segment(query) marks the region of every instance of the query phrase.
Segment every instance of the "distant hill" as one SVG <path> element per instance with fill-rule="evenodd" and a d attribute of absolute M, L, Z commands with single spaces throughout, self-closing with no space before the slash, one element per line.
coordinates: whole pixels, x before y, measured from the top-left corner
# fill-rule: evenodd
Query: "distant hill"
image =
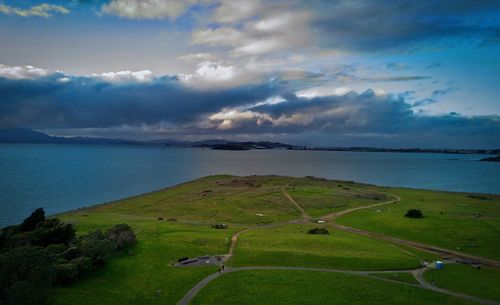
<path fill-rule="evenodd" d="M 436 153 L 459 154 L 484 154 L 495 155 L 500 154 L 500 149 L 431 149 L 409 148 L 388 148 L 366 147 L 308 147 L 292 145 L 278 142 L 258 141 L 234 141 L 222 139 L 212 139 L 197 141 L 185 141 L 168 138 L 148 141 L 140 141 L 115 138 L 83 137 L 67 137 L 51 136 L 41 132 L 30 129 L 0 129 L 0 143 L 36 143 L 59 144 L 116 144 L 149 145 L 158 145 L 172 147 L 195 147 L 212 149 L 217 150 L 235 150 L 233 151 L 256 149 L 277 149 L 300 150 L 329 151 L 381 152 L 412 153 Z M 500 156 L 482 159 L 481 161 L 499 162 Z"/>
<path fill-rule="evenodd" d="M 120 139 L 113 139 L 93 137 L 65 137 L 51 136 L 44 133 L 29 129 L 0 129 L 0 143 L 34 143 L 57 144 L 138 144 L 139 142 L 130 140 Z"/>
<path fill-rule="evenodd" d="M 492 157 L 484 158 L 479 161 L 495 162 L 500 162 L 500 155 L 496 155 L 498 156 Z"/>

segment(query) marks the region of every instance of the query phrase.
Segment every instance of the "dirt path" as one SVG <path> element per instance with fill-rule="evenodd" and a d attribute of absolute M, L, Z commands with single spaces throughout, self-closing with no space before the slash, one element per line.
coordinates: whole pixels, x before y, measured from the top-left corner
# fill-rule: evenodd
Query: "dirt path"
<path fill-rule="evenodd" d="M 391 200 L 365 206 L 361 206 L 336 212 L 320 217 L 321 220 L 330 220 L 335 219 L 341 216 L 358 210 L 367 209 L 383 205 L 385 205 L 399 202 L 401 200 L 399 196 L 394 195 L 390 195 L 394 197 L 395 198 Z"/>
<path fill-rule="evenodd" d="M 323 220 L 329 220 L 334 227 L 341 230 L 369 237 L 375 238 L 397 244 L 403 245 L 440 255 L 449 258 L 473 260 L 482 264 L 491 266 L 500 267 L 500 261 L 489 259 L 464 253 L 442 248 L 421 243 L 397 238 L 378 233 L 363 230 L 339 224 L 334 221 L 344 215 L 359 210 L 366 209 L 389 204 L 395 204 L 401 200 L 400 196 L 393 195 L 396 199 L 380 203 L 348 209 L 337 213 L 329 214 L 320 218 Z"/>
<path fill-rule="evenodd" d="M 297 270 L 323 272 L 330 272 L 357 275 L 419 288 L 430 290 L 487 305 L 500 305 L 500 303 L 460 293 L 437 287 L 425 280 L 423 274 L 427 268 L 423 267 L 410 270 L 406 269 L 398 270 L 384 270 L 354 271 L 337 269 L 294 267 L 270 266 L 256 266 L 254 267 L 242 267 L 238 268 L 226 267 L 224 273 L 215 273 L 205 278 L 192 287 L 177 304 L 180 305 L 188 305 L 195 295 L 209 283 L 223 274 L 228 273 L 247 270 Z M 378 206 L 396 203 L 401 200 L 399 196 L 393 195 L 394 199 L 380 203 L 348 209 L 339 212 L 326 215 L 320 218 L 321 220 L 330 221 L 335 228 L 345 231 L 390 242 L 390 243 L 404 245 L 421 250 L 459 259 L 471 259 L 486 265 L 500 266 L 500 262 L 457 252 L 411 241 L 404 240 L 381 234 L 366 231 L 338 224 L 334 221 L 339 217 L 357 210 L 373 208 Z M 298 224 L 310 222 L 311 218 L 303 208 L 282 188 L 283 193 L 287 198 L 301 213 L 302 219 L 285 222 L 268 224 L 255 226 L 241 230 L 231 237 L 231 243 L 228 254 L 224 255 L 224 261 L 229 260 L 232 256 L 240 235 L 247 232 L 257 229 L 270 228 L 288 224 Z M 374 273 L 394 273 L 397 272 L 408 272 L 412 273 L 419 284 L 414 284 L 392 280 L 375 276 Z M 401 249 L 404 253 L 408 251 Z"/>
<path fill-rule="evenodd" d="M 436 287 L 426 281 L 423 277 L 423 273 L 426 268 L 422 268 L 411 270 L 389 270 L 375 271 L 371 270 L 367 271 L 354 271 L 337 269 L 315 268 L 298 267 L 262 266 L 256 266 L 254 267 L 240 267 L 238 268 L 226 267 L 224 272 L 221 274 L 218 272 L 211 275 L 205 278 L 188 291 L 182 299 L 176 304 L 181 305 L 188 305 L 201 289 L 202 289 L 209 283 L 223 274 L 248 270 L 294 270 L 318 272 L 324 272 L 348 274 L 372 278 L 379 280 L 385 281 L 418 288 L 430 290 L 450 295 L 456 297 L 476 302 L 480 304 L 491 305 L 500 305 L 500 303 L 472 296 L 459 293 Z M 372 274 L 377 273 L 397 273 L 400 272 L 411 272 L 415 277 L 419 283 L 418 285 L 375 276 Z"/>
<path fill-rule="evenodd" d="M 303 219 L 310 222 L 311 218 L 303 208 L 283 189 L 282 188 L 282 192 L 287 198 L 301 213 Z"/>
<path fill-rule="evenodd" d="M 473 296 L 467 295 L 462 293 L 456 292 L 441 288 L 437 287 L 431 283 L 426 281 L 423 275 L 426 269 L 425 268 L 421 269 L 417 269 L 411 272 L 419 283 L 420 286 L 426 289 L 434 291 L 451 295 L 460 298 L 476 302 L 481 304 L 492 305 L 499 305 L 500 303 L 490 300 L 480 298 Z"/>

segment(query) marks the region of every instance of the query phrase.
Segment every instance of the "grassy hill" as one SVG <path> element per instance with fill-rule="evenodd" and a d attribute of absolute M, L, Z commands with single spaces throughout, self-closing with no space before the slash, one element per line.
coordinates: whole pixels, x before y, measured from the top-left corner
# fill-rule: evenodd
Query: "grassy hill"
<path fill-rule="evenodd" d="M 342 181 L 334 181 L 309 177 L 254 176 L 242 177 L 221 175 L 207 177 L 162 190 L 110 203 L 59 215 L 62 220 L 74 224 L 78 234 L 120 223 L 129 223 L 136 233 L 138 242 L 130 254 L 113 259 L 101 269 L 73 285 L 58 289 L 51 300 L 51 304 L 98 304 L 103 305 L 128 304 L 175 304 L 199 281 L 218 270 L 218 266 L 176 267 L 172 265 L 181 257 L 228 254 L 231 244 L 231 236 L 243 230 L 249 230 L 240 234 L 231 257 L 226 263 L 227 267 L 269 266 L 302 267 L 374 271 L 373 277 L 345 274 L 292 270 L 249 270 L 225 274 L 208 285 L 197 295 L 191 304 L 318 304 L 322 303 L 341 304 L 365 304 L 368 298 L 371 304 L 471 304 L 475 303 L 417 287 L 410 273 L 397 274 L 376 273 L 384 270 L 417 268 L 421 260 L 433 260 L 437 255 L 408 247 L 338 229 L 333 222 L 455 250 L 495 259 L 499 258 L 500 196 L 454 193 L 379 187 Z M 400 196 L 400 202 L 350 212 L 337 219 L 328 219 L 324 224 L 314 224 L 315 220 L 325 215 L 391 201 Z M 419 208 L 425 216 L 421 219 L 410 219 L 403 216 L 409 208 Z M 324 226 L 331 233 L 326 235 L 307 234 L 308 229 Z M 452 278 L 449 287 L 472 295 Z M 226 223 L 228 228 L 221 231 L 210 226 L 215 223 Z M 305 212 L 305 216 L 284 194 L 290 195 Z M 500 275 L 488 273 L 488 280 L 499 281 Z M 468 268 L 454 272 L 467 276 Z"/>

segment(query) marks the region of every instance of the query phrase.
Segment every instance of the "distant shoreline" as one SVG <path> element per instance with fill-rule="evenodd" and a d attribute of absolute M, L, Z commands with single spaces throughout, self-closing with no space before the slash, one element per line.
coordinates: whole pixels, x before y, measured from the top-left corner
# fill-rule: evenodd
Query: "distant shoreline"
<path fill-rule="evenodd" d="M 115 138 L 79 137 L 67 137 L 53 136 L 31 129 L 0 129 L 0 143 L 13 144 L 76 144 L 109 145 L 161 146 L 172 147 L 189 148 L 193 147 L 217 150 L 226 150 L 235 151 L 277 149 L 291 150 L 330 151 L 367 152 L 388 152 L 411 153 L 433 153 L 456 154 L 475 154 L 496 155 L 500 155 L 500 148 L 492 149 L 467 149 L 435 148 L 389 148 L 358 146 L 345 147 L 294 145 L 280 142 L 258 141 L 236 141 L 221 139 L 212 139 L 197 141 L 182 141 L 174 139 L 164 139 L 149 141 L 132 140 Z"/>

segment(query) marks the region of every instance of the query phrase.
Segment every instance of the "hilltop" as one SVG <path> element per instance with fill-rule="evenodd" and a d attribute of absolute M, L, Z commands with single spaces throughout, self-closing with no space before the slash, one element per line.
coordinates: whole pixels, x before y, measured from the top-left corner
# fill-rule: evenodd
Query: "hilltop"
<path fill-rule="evenodd" d="M 320 304 L 365 304 L 367 299 L 372 304 L 497 304 L 500 300 L 495 284 L 500 278 L 500 251 L 496 229 L 500 218 L 500 196 L 393 188 L 308 177 L 255 176 L 241 177 L 222 175 L 207 177 L 155 192 L 58 215 L 62 220 L 73 224 L 79 234 L 121 223 L 129 223 L 137 234 L 137 242 L 132 255 L 113 259 L 100 271 L 92 274 L 74 285 L 59 289 L 52 299 L 52 304 L 165 304 L 249 304 Z M 445 268 L 436 274 L 422 263 L 445 258 Z M 403 217 L 412 207 L 421 210 L 424 218 L 414 219 Z M 483 264 L 480 270 L 462 264 L 456 265 L 455 261 Z M 324 228 L 330 234 L 306 234 L 314 228 Z M 223 261 L 226 268 L 222 275 L 216 272 Z M 185 263 L 177 263 L 181 259 L 187 259 Z M 435 280 L 439 288 L 432 285 Z"/>

